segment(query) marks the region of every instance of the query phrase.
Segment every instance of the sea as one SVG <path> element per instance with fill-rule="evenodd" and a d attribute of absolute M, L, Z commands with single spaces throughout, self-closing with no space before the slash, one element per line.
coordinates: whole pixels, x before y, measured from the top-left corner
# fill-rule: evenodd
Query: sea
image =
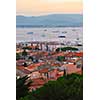
<path fill-rule="evenodd" d="M 80 42 L 82 45 L 83 41 L 83 27 L 38 27 L 40 28 L 36 27 L 30 27 L 32 28 L 26 27 L 17 27 L 16 30 L 16 43 L 23 42 L 33 42 L 31 41 L 35 42 L 33 41 L 46 42 L 44 41 L 51 42 L 55 41 L 58 42 L 72 42 L 70 43 Z"/>

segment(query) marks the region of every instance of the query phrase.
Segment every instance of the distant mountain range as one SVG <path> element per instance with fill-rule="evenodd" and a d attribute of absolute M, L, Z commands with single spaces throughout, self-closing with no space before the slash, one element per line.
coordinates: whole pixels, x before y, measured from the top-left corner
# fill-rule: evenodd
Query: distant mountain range
<path fill-rule="evenodd" d="M 50 15 L 36 16 L 28 16 L 30 17 L 24 16 L 20 16 L 22 15 L 16 16 L 16 27 L 65 27 L 63 26 L 68 27 L 79 27 L 83 26 L 83 15 L 79 14 L 52 14 Z"/>

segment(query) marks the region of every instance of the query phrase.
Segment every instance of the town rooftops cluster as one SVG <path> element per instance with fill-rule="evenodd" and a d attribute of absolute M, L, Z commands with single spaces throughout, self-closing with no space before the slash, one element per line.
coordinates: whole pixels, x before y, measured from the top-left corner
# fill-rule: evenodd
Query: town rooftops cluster
<path fill-rule="evenodd" d="M 67 75 L 68 74 L 75 73 L 82 74 L 83 64 L 83 52 L 78 50 L 79 51 L 61 51 L 57 52 L 56 49 L 58 44 L 54 43 L 47 43 L 49 44 L 41 43 L 37 43 L 37 44 L 32 43 L 30 44 L 24 45 L 20 44 L 18 45 L 17 43 L 16 54 L 17 59 L 16 62 L 16 74 L 18 77 L 22 77 L 28 75 L 31 80 L 33 81 L 30 87 L 29 86 L 30 90 L 34 90 L 41 87 L 42 86 L 50 80 L 57 80 L 57 79 L 65 74 Z"/>

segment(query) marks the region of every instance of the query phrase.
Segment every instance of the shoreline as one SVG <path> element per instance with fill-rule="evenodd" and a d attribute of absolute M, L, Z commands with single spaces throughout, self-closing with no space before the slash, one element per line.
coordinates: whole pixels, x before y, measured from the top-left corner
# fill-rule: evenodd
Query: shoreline
<path fill-rule="evenodd" d="M 16 28 L 83 28 L 83 26 L 25 26 L 21 25 L 23 26 L 16 26 Z"/>

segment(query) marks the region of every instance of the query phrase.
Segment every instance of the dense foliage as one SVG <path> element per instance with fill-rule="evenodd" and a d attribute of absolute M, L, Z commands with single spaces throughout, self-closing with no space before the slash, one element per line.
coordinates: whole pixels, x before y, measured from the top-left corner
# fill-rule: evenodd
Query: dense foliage
<path fill-rule="evenodd" d="M 23 49 L 29 50 L 33 50 L 32 49 L 31 47 L 23 47 Z"/>
<path fill-rule="evenodd" d="M 78 51 L 78 48 L 72 47 L 63 47 L 61 48 L 57 48 L 56 50 L 57 52 L 62 51 L 68 51 L 66 50 L 73 51 Z"/>
<path fill-rule="evenodd" d="M 22 53 L 22 56 L 26 57 L 28 53 L 27 53 L 25 49 L 24 50 Z"/>
<path fill-rule="evenodd" d="M 19 60 L 21 57 L 19 53 L 16 53 L 16 60 Z"/>
<path fill-rule="evenodd" d="M 27 79 L 29 78 L 26 76 L 25 77 L 17 79 L 16 82 L 16 99 L 19 100 L 19 98 L 23 97 L 28 95 L 29 91 L 28 87 L 30 86 L 31 81 L 30 81 L 26 84 L 25 84 Z"/>
<path fill-rule="evenodd" d="M 50 81 L 44 85 L 44 86 L 40 88 L 35 91 L 32 92 L 26 96 L 22 98 L 19 99 L 22 100 L 83 100 L 83 76 L 81 75 L 76 74 L 72 74 L 70 75 L 64 76 L 55 81 Z"/>
<path fill-rule="evenodd" d="M 58 56 L 57 59 L 59 61 L 64 61 L 65 59 L 65 57 L 63 56 Z"/>

